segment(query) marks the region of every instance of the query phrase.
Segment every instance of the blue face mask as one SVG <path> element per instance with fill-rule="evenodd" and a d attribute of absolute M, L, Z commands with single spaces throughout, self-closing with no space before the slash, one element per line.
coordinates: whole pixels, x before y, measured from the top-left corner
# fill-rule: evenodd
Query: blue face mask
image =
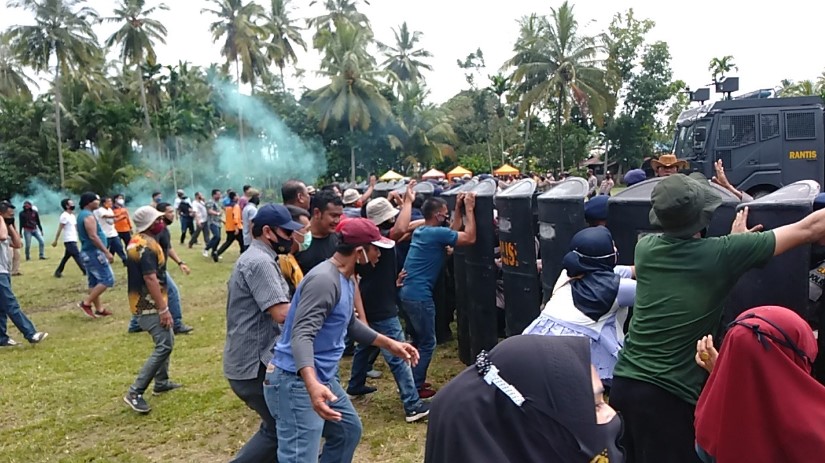
<path fill-rule="evenodd" d="M 307 232 L 307 233 L 303 235 L 303 242 L 300 244 L 299 251 L 304 251 L 308 250 L 311 245 L 312 241 L 312 236 L 311 232 Z"/>

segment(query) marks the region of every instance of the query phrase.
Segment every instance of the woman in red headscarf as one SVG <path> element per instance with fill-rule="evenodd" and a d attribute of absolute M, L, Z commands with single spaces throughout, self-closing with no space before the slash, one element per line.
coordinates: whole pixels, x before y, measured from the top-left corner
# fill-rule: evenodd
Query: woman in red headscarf
<path fill-rule="evenodd" d="M 709 379 L 698 401 L 695 417 L 697 451 L 704 461 L 720 463 L 746 462 L 750 463 L 799 462 L 817 460 L 825 454 L 825 388 L 810 375 L 812 363 L 817 354 L 817 344 L 813 332 L 804 320 L 791 310 L 781 307 L 759 307 L 747 311 L 738 317 L 727 334 Z M 708 359 L 700 351 L 696 358 Z"/>

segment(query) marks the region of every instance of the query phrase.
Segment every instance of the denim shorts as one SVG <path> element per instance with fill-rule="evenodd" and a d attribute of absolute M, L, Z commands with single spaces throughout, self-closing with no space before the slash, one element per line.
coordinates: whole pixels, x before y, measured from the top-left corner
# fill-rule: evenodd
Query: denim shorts
<path fill-rule="evenodd" d="M 105 255 L 98 249 L 93 251 L 81 251 L 81 259 L 86 269 L 89 288 L 93 288 L 99 284 L 101 284 L 109 288 L 113 287 L 115 282 L 113 271 Z"/>

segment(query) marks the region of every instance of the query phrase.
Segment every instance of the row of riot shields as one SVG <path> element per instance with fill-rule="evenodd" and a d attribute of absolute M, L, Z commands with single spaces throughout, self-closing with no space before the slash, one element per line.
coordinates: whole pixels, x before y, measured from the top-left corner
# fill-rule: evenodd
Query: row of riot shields
<path fill-rule="evenodd" d="M 552 291 L 562 271 L 561 264 L 573 235 L 586 226 L 583 205 L 589 188 L 583 179 L 571 178 L 541 195 L 535 195 L 535 183 L 531 180 L 523 180 L 496 194 L 492 183 L 470 184 L 445 194 L 449 202 L 458 191 L 475 191 L 477 195 L 476 219 L 478 238 L 476 244 L 465 249 L 457 249 L 453 255 L 460 359 L 466 364 L 470 364 L 481 349 L 488 349 L 497 342 L 497 321 L 494 290 L 497 265 L 493 252 L 494 242 L 499 245 L 504 294 L 505 332 L 507 336 L 521 333 L 539 314 L 543 304 L 552 296 Z M 804 315 L 808 309 L 811 246 L 804 246 L 772 259 L 765 267 L 748 272 L 732 289 L 723 318 L 723 327 L 747 309 L 762 305 L 781 305 Z M 815 181 L 800 181 L 746 204 L 722 188 L 712 185 L 723 200 L 707 231 L 709 237 L 729 235 L 736 212 L 748 205 L 750 225 L 760 224 L 770 230 L 798 221 L 812 212 L 814 198 L 821 189 Z M 615 240 L 620 264 L 633 265 L 636 243 L 643 235 L 660 232 L 650 224 L 651 194 L 659 179 L 651 179 L 626 189 L 609 199 L 608 226 Z M 541 272 L 536 260 L 541 259 Z M 494 221 L 494 208 L 498 219 Z"/>

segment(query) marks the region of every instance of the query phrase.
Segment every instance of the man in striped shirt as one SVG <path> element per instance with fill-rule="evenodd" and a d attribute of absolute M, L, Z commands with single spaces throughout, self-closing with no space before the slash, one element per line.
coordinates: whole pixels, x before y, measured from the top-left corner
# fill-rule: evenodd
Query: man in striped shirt
<path fill-rule="evenodd" d="M 272 349 L 280 332 L 278 324 L 283 323 L 289 308 L 290 298 L 288 285 L 281 273 L 278 263 L 278 254 L 285 255 L 292 249 L 292 234 L 305 226 L 293 221 L 291 215 L 285 206 L 268 204 L 259 209 L 252 222 L 251 232 L 253 238 L 247 251 L 243 253 L 236 263 L 228 285 L 227 317 L 227 332 L 224 353 L 224 372 L 234 393 L 261 416 L 262 422 L 259 430 L 236 455 L 232 462 L 253 462 L 274 460 L 278 444 L 275 421 L 271 415 L 264 398 L 263 385 L 267 365 L 272 357 Z"/>

